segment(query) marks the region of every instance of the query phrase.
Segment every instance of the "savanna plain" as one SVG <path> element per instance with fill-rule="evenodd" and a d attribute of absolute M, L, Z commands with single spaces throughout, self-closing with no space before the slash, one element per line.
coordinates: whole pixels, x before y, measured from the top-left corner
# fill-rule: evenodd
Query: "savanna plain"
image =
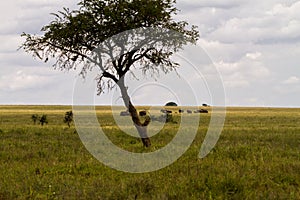
<path fill-rule="evenodd" d="M 251 108 L 233 107 L 227 108 L 227 115 L 222 133 L 214 149 L 205 158 L 199 159 L 198 154 L 208 128 L 211 116 L 211 107 L 209 113 L 173 114 L 173 122 L 164 124 L 154 121 L 149 125 L 149 131 L 160 126 L 159 132 L 151 137 L 152 148 L 144 148 L 139 138 L 128 135 L 117 124 L 112 115 L 111 107 L 107 106 L 96 107 L 98 120 L 107 136 L 114 144 L 128 151 L 137 152 L 149 152 L 158 150 L 168 144 L 174 137 L 178 129 L 182 115 L 192 118 L 201 116 L 197 134 L 190 148 L 173 164 L 158 171 L 146 173 L 131 173 L 121 172 L 104 165 L 92 156 L 82 143 L 73 123 L 69 126 L 63 122 L 65 113 L 71 110 L 72 106 L 0 106 L 0 199 L 163 199 L 292 199 L 300 199 L 300 108 Z M 48 123 L 43 125 L 33 123 L 32 118 L 34 114 L 47 116 Z M 133 127 L 132 123 L 128 123 L 128 128 Z M 159 110 L 155 115 L 160 116 Z"/>

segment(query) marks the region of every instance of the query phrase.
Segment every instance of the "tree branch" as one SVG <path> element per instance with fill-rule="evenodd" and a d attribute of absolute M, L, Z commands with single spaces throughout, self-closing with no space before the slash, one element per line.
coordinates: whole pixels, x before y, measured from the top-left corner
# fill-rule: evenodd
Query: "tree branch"
<path fill-rule="evenodd" d="M 115 83 L 118 83 L 119 80 L 112 74 L 106 71 L 104 71 L 102 72 L 103 76 L 103 77 L 112 79 Z"/>

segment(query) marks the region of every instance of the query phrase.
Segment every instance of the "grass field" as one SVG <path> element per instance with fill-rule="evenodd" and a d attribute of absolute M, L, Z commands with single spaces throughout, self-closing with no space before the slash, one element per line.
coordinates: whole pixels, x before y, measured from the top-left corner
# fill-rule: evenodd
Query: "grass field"
<path fill-rule="evenodd" d="M 205 136 L 210 118 L 210 114 L 202 114 L 197 136 L 190 148 L 181 158 L 171 165 L 158 171 L 140 174 L 133 174 L 117 171 L 104 165 L 94 158 L 83 146 L 73 124 L 70 129 L 63 121 L 64 113 L 70 110 L 71 106 L 0 106 L 0 199 L 164 199 L 296 199 L 300 199 L 300 109 L 274 108 L 228 108 L 226 120 L 222 134 L 216 146 L 210 154 L 202 160 L 198 158 L 199 150 Z M 164 126 L 160 133 L 152 137 L 152 147 L 148 149 L 143 148 L 139 139 L 124 134 L 115 124 L 109 107 L 97 107 L 97 113 L 100 122 L 108 137 L 116 144 L 125 149 L 135 152 L 143 152 L 154 151 L 166 145 L 174 136 L 174 131 L 181 123 L 171 123 Z M 46 126 L 34 125 L 31 119 L 32 114 L 47 115 L 49 122 Z M 180 119 L 180 114 L 175 114 L 175 121 Z M 193 114 L 189 117 L 194 117 L 198 114 Z"/>

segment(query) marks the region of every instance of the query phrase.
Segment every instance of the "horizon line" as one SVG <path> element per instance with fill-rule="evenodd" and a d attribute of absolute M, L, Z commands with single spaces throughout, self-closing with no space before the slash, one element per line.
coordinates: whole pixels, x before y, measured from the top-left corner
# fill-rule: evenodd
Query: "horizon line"
<path fill-rule="evenodd" d="M 233 107 L 238 108 L 300 108 L 300 106 L 292 106 L 268 105 L 228 105 L 224 106 L 216 105 L 210 105 L 207 107 L 222 107 L 229 108 Z M 18 103 L 20 104 L 15 103 L 13 104 L 0 104 L 0 106 L 75 106 L 72 104 L 30 104 Z M 126 107 L 125 106 L 121 104 L 117 105 L 101 104 L 87 105 L 81 104 L 83 105 L 75 105 L 78 106 L 122 106 Z M 137 104 L 134 106 L 152 106 L 165 107 L 165 105 L 160 105 L 156 104 L 152 105 L 146 104 Z M 177 107 L 194 107 L 201 106 L 201 107 L 204 105 L 179 105 Z M 175 107 L 177 106 L 173 106 Z"/>

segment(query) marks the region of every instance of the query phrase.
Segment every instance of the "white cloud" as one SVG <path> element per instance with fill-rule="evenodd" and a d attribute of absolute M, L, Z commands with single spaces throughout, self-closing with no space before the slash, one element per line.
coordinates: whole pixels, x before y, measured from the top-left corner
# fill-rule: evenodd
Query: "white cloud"
<path fill-rule="evenodd" d="M 219 8 L 226 9 L 235 7 L 239 6 L 241 1 L 237 0 L 229 0 L 225 1 L 213 0 L 200 0 L 202 1 L 196 0 L 182 0 L 177 2 L 180 7 L 190 8 L 188 9 L 203 8 Z"/>
<path fill-rule="evenodd" d="M 298 15 L 299 17 L 299 13 L 298 11 L 300 8 L 300 2 L 298 1 L 296 1 L 290 4 L 284 3 L 278 3 L 274 5 L 273 6 L 271 10 L 266 11 L 266 14 L 274 16 L 293 16 Z"/>
<path fill-rule="evenodd" d="M 246 57 L 251 59 L 254 60 L 259 59 L 257 58 L 261 57 L 262 54 L 260 52 L 256 52 L 254 53 L 248 53 L 247 52 Z"/>
<path fill-rule="evenodd" d="M 46 0 L 39 1 L 33 0 L 13 0 L 9 1 L 0 1 L 0 34 L 20 34 L 23 32 L 35 33 L 39 33 L 43 25 L 47 22 L 55 18 L 49 14 L 54 12 L 56 13 L 64 7 L 68 7 L 75 8 L 77 3 L 76 1 L 68 0 L 64 1 L 56 0 L 52 1 Z"/>
<path fill-rule="evenodd" d="M 245 43 L 249 42 L 254 43 L 267 43 L 295 41 L 295 40 L 300 41 L 300 14 L 299 16 L 300 3 L 297 2 L 289 6 L 290 5 L 286 5 L 280 4 L 280 6 L 276 5 L 270 10 L 265 10 L 259 7 L 256 15 L 249 13 L 243 15 L 241 11 L 239 15 L 232 14 L 231 18 L 222 22 L 221 25 L 215 28 L 208 37 L 214 40 L 217 40 L 228 43 L 234 43 L 241 42 Z M 248 7 L 249 11 L 251 9 Z"/>
<path fill-rule="evenodd" d="M 300 79 L 299 78 L 295 76 L 292 76 L 288 78 L 288 79 L 282 82 L 285 84 L 296 84 L 300 83 Z"/>
<path fill-rule="evenodd" d="M 222 75 L 225 82 L 225 86 L 229 88 L 236 87 L 246 87 L 251 85 L 251 83 L 258 81 L 262 81 L 269 77 L 270 73 L 269 69 L 265 67 L 263 63 L 261 61 L 257 60 L 261 55 L 262 54 L 257 52 L 255 53 L 248 53 L 238 61 L 236 62 L 226 62 L 222 61 L 215 63 L 215 64 L 220 71 Z"/>
<path fill-rule="evenodd" d="M 14 91 L 30 89 L 35 88 L 41 88 L 45 86 L 51 82 L 51 78 L 50 77 L 46 75 L 36 74 L 32 72 L 27 72 L 23 70 L 18 70 L 18 71 L 8 74 L 1 76 L 0 77 L 0 90 L 5 91 Z"/>
<path fill-rule="evenodd" d="M 76 72 L 63 73 L 59 71 L 54 70 L 49 67 L 43 67 L 39 66 L 33 67 L 25 66 L 27 67 L 18 67 L 13 66 L 5 68 L 1 68 L 0 83 L 0 104 L 72 104 L 72 95 L 74 80 L 77 74 Z"/>
<path fill-rule="evenodd" d="M 21 7 L 28 7 L 29 4 L 31 8 L 37 8 L 52 7 L 57 7 L 61 5 L 62 8 L 64 5 L 68 5 L 72 3 L 71 2 L 70 0 L 66 0 L 63 2 L 60 0 L 50 0 L 52 1 L 46 0 L 19 0 L 18 3 L 20 6 Z M 73 2 L 74 4 L 74 1 Z"/>
<path fill-rule="evenodd" d="M 223 73 L 226 74 L 230 74 L 238 71 L 239 69 L 240 71 L 240 63 L 236 62 L 237 63 L 227 63 L 223 61 L 221 61 L 217 63 L 214 64 L 217 65 L 219 70 Z"/>
<path fill-rule="evenodd" d="M 226 80 L 224 77 L 224 85 L 227 91 L 228 90 L 234 88 L 246 88 L 250 86 L 250 85 L 249 81 L 244 79 L 239 73 L 236 73 L 232 75 L 226 78 Z"/>
<path fill-rule="evenodd" d="M 11 35 L 1 35 L 0 40 L 0 53 L 6 53 L 8 52 L 15 53 L 20 46 L 21 42 L 23 41 L 20 35 L 13 34 Z"/>

